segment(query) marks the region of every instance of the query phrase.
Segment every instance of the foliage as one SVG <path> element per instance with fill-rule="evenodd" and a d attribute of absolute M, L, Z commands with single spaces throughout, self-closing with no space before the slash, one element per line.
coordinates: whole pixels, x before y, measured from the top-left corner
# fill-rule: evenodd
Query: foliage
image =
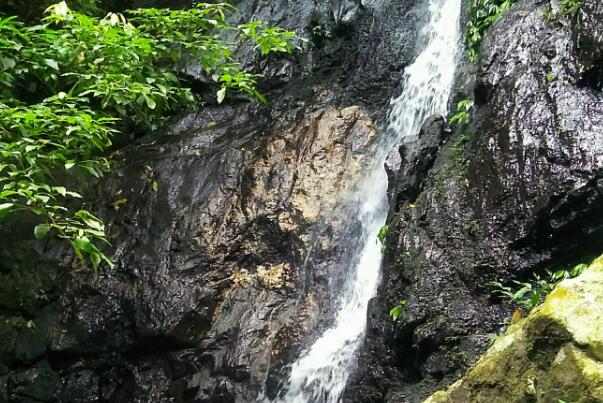
<path fill-rule="evenodd" d="M 57 2 L 57 0 L 2 0 L 0 7 L 0 13 L 8 15 L 18 15 L 20 19 L 29 21 L 41 17 L 46 9 Z M 102 14 L 102 9 L 108 8 L 113 9 L 113 3 L 117 3 L 117 0 L 65 0 L 70 9 L 75 10 L 84 14 L 98 16 Z M 125 2 L 122 0 L 121 3 Z"/>
<path fill-rule="evenodd" d="M 465 125 L 469 123 L 470 119 L 470 111 L 474 105 L 474 101 L 470 99 L 466 99 L 461 101 L 457 104 L 457 111 L 449 120 L 450 125 L 457 123 L 460 125 Z"/>
<path fill-rule="evenodd" d="M 473 139 L 473 134 L 471 133 L 465 132 L 461 132 L 456 138 L 451 148 L 453 151 L 459 155 L 461 155 L 464 153 L 466 145 Z"/>
<path fill-rule="evenodd" d="M 102 261 L 111 262 L 96 245 L 95 241 L 106 242 L 103 223 L 88 211 L 76 208 L 75 215 L 67 208 L 82 196 L 68 188 L 69 176 L 86 174 L 99 178 L 110 168 L 110 162 L 104 156 L 111 146 L 111 139 L 121 126 L 133 125 L 149 130 L 157 129 L 172 113 L 197 105 L 199 96 L 185 86 L 175 70 L 177 63 L 191 61 L 199 64 L 207 76 L 211 77 L 218 102 L 222 102 L 228 91 L 237 91 L 263 101 L 263 97 L 256 89 L 257 75 L 242 70 L 234 60 L 231 47 L 247 40 L 263 54 L 292 51 L 293 34 L 278 28 L 265 27 L 257 21 L 234 28 L 224 21 L 232 7 L 225 3 L 199 4 L 191 10 L 143 9 L 128 12 L 127 16 L 111 13 L 101 19 L 72 11 L 64 1 L 48 8 L 46 16 L 38 25 L 28 26 L 11 17 L 0 17 L 0 110 L 0 220 L 9 213 L 27 211 L 39 216 L 44 222 L 36 227 L 35 234 L 39 239 L 51 232 L 70 241 L 77 256 L 81 258 L 88 257 L 96 270 Z M 224 33 L 234 33 L 237 40 L 230 44 L 221 39 Z"/>
<path fill-rule="evenodd" d="M 465 39 L 468 58 L 472 61 L 477 61 L 479 58 L 479 47 L 487 30 L 501 14 L 509 9 L 517 0 L 469 0 L 468 5 L 468 10 L 469 20 L 465 29 Z M 572 2 L 577 0 L 568 0 Z"/>
<path fill-rule="evenodd" d="M 241 25 L 238 27 L 241 32 L 241 39 L 252 39 L 256 44 L 256 49 L 260 50 L 262 55 L 267 55 L 273 52 L 285 52 L 289 53 L 291 50 L 291 44 L 294 37 L 294 33 L 278 27 L 269 27 L 264 25 L 259 21 L 255 21 Z"/>
<path fill-rule="evenodd" d="M 543 278 L 535 273 L 533 281 L 527 282 L 513 281 L 514 287 L 505 286 L 499 282 L 492 282 L 491 284 L 495 289 L 494 293 L 518 305 L 528 312 L 543 302 L 545 298 L 554 288 L 560 281 L 569 278 L 574 278 L 578 276 L 589 267 L 585 264 L 579 264 L 570 269 L 561 269 L 554 272 L 547 271 L 547 277 Z"/>
<path fill-rule="evenodd" d="M 543 11 L 542 18 L 546 21 L 552 22 L 557 20 L 555 19 L 557 19 L 554 11 L 552 7 L 550 6 Z"/>
<path fill-rule="evenodd" d="M 474 101 L 470 99 L 465 99 L 460 101 L 457 105 L 457 111 L 449 120 L 450 125 L 456 124 L 460 127 L 467 125 L 470 121 L 471 115 L 471 110 L 474 105 Z M 452 150 L 458 153 L 463 153 L 466 144 L 474 137 L 471 133 L 461 132 L 457 137 L 452 148 Z"/>
<path fill-rule="evenodd" d="M 572 15 L 577 13 L 582 6 L 583 4 L 583 0 L 561 0 L 560 2 L 561 8 L 561 12 L 565 15 Z"/>
<path fill-rule="evenodd" d="M 563 16 L 570 17 L 574 15 L 579 11 L 582 6 L 584 2 L 583 0 L 560 0 L 558 10 L 554 9 L 553 6 L 549 6 L 543 11 L 542 18 L 546 21 L 553 22 L 558 21 L 559 16 Z"/>
<path fill-rule="evenodd" d="M 378 240 L 381 244 L 381 252 L 384 253 L 386 249 L 386 238 L 389 231 L 389 227 L 388 225 L 384 225 L 379 231 L 378 235 L 377 236 Z"/>
<path fill-rule="evenodd" d="M 407 301 L 403 299 L 399 301 L 399 303 L 390 310 L 389 315 L 394 322 L 398 322 L 404 319 L 405 313 L 405 309 Z"/>

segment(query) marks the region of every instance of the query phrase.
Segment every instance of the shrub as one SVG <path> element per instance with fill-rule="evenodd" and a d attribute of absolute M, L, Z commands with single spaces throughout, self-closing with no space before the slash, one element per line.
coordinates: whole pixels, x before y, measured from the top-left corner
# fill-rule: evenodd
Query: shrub
<path fill-rule="evenodd" d="M 484 36 L 487 30 L 501 14 L 510 8 L 517 0 L 469 0 L 468 5 L 468 10 L 469 20 L 465 29 L 465 39 L 468 58 L 472 61 L 477 61 L 479 58 L 479 47 Z"/>
<path fill-rule="evenodd" d="M 490 284 L 494 287 L 494 293 L 518 305 L 522 308 L 529 312 L 544 301 L 545 297 L 549 294 L 560 281 L 569 278 L 575 278 L 584 272 L 589 267 L 585 264 L 579 264 L 570 269 L 561 269 L 554 272 L 547 271 L 547 277 L 543 278 L 535 273 L 533 280 L 528 282 L 513 281 L 514 287 L 505 286 L 499 282 L 494 282 Z"/>
<path fill-rule="evenodd" d="M 404 319 L 405 315 L 406 303 L 408 302 L 404 299 L 403 299 L 399 301 L 399 303 L 390 310 L 389 315 L 394 322 L 398 322 Z"/>
<path fill-rule="evenodd" d="M 14 17 L 0 17 L 0 109 L 0 220 L 10 213 L 25 211 L 38 215 L 43 222 L 34 229 L 36 237 L 41 238 L 52 232 L 69 241 L 78 257 L 88 257 L 96 270 L 102 261 L 112 264 L 96 245 L 95 241 L 107 242 L 103 222 L 88 211 L 78 208 L 74 215 L 66 206 L 82 196 L 67 187 L 65 177 L 82 171 L 99 179 L 111 166 L 105 155 L 120 121 L 152 131 L 162 125 L 169 115 L 186 107 L 196 107 L 198 95 L 184 85 L 174 69 L 175 64 L 184 60 L 199 63 L 206 75 L 212 79 L 217 101 L 221 103 L 229 91 L 238 91 L 263 102 L 263 96 L 255 89 L 258 75 L 242 70 L 235 61 L 228 44 L 221 39 L 224 32 L 235 32 L 239 41 L 250 41 L 261 54 L 292 51 L 292 32 L 254 22 L 236 27 L 226 24 L 226 14 L 234 9 L 226 3 L 200 4 L 190 10 L 142 9 L 121 14 L 110 13 L 104 18 L 91 17 L 71 10 L 64 1 L 48 8 L 45 18 L 38 25 L 26 26 Z"/>
<path fill-rule="evenodd" d="M 561 0 L 561 12 L 565 15 L 571 15 L 575 14 L 579 11 L 583 4 L 583 0 Z"/>

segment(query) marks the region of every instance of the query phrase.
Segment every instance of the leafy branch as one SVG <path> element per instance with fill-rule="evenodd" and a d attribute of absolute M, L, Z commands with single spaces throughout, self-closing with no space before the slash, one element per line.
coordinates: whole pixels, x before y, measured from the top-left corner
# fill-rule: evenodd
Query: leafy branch
<path fill-rule="evenodd" d="M 175 68 L 180 61 L 198 63 L 214 83 L 218 103 L 223 102 L 227 91 L 241 92 L 262 102 L 265 98 L 255 89 L 258 75 L 243 70 L 234 59 L 231 47 L 243 41 L 250 41 L 262 55 L 292 52 L 294 33 L 255 22 L 237 27 L 227 25 L 226 16 L 234 8 L 226 3 L 200 4 L 190 10 L 144 9 L 129 11 L 125 15 L 112 13 L 101 19 L 72 11 L 64 1 L 48 7 L 43 21 L 30 27 L 18 21 L 16 17 L 0 17 L 0 147 L 0 221 L 10 214 L 29 211 L 43 220 L 33 231 L 38 239 L 52 233 L 69 241 L 77 257 L 89 259 L 95 271 L 103 261 L 111 266 L 111 261 L 96 244 L 108 244 L 103 222 L 90 212 L 80 208 L 73 213 L 70 209 L 82 196 L 67 185 L 70 176 L 84 174 L 100 179 L 110 168 L 110 163 L 105 156 L 112 145 L 111 140 L 121 126 L 133 125 L 155 131 L 172 113 L 198 106 L 198 95 L 184 85 Z M 223 33 L 236 32 L 237 41 L 233 44 L 223 41 Z"/>
<path fill-rule="evenodd" d="M 499 16 L 510 8 L 517 0 L 469 0 L 468 5 L 467 4 L 469 20 L 466 25 L 465 30 L 465 39 L 468 59 L 476 62 L 479 58 L 479 47 L 488 29 L 496 20 Z"/>

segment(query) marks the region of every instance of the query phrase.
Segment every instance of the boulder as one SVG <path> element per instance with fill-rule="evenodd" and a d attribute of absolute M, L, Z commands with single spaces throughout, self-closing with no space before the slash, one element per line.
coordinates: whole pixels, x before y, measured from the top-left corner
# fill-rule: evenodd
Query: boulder
<path fill-rule="evenodd" d="M 603 401 L 603 256 L 596 261 L 580 277 L 561 282 L 539 307 L 522 320 L 510 326 L 504 335 L 500 336 L 479 361 L 471 367 L 465 376 L 445 391 L 435 393 L 424 403 L 483 402 L 497 401 L 503 396 L 507 401 L 566 402 L 590 402 Z"/>

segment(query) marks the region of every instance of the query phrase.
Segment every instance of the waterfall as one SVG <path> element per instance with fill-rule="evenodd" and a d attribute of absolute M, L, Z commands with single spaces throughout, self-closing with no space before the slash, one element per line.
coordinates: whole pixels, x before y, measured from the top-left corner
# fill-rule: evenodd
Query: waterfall
<path fill-rule="evenodd" d="M 391 101 L 388 129 L 373 160 L 373 165 L 366 170 L 367 174 L 359 187 L 355 198 L 358 209 L 358 219 L 362 226 L 362 247 L 354 261 L 348 282 L 342 291 L 340 306 L 333 326 L 329 329 L 293 363 L 287 393 L 280 401 L 287 403 L 334 403 L 339 402 L 350 373 L 355 363 L 355 353 L 363 339 L 366 325 L 366 312 L 369 301 L 377 292 L 382 254 L 380 245 L 377 241 L 378 233 L 386 221 L 388 211 L 387 192 L 388 180 L 383 166 L 391 149 L 397 144 L 410 140 L 417 135 L 424 120 L 435 112 L 446 116 L 448 101 L 453 83 L 460 37 L 459 21 L 461 0 L 429 0 L 429 21 L 418 34 L 422 50 L 413 64 L 406 68 L 403 79 L 403 94 Z"/>

